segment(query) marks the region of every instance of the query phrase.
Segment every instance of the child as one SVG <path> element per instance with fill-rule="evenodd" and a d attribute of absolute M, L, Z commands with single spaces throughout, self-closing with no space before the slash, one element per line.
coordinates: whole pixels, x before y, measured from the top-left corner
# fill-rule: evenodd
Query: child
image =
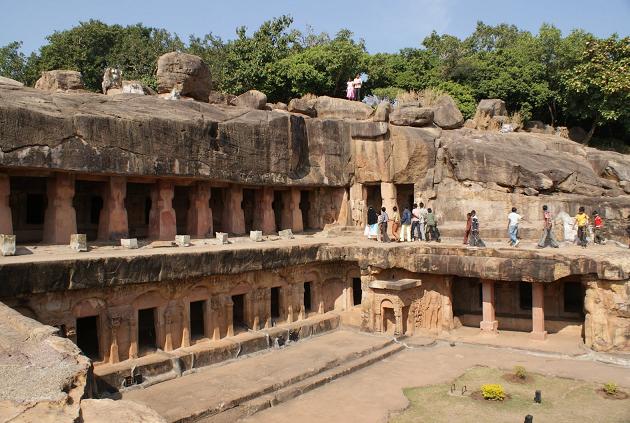
<path fill-rule="evenodd" d="M 476 211 L 472 209 L 471 213 L 471 238 L 470 245 L 474 247 L 485 247 L 485 243 L 481 239 L 479 233 L 479 221 L 476 215 Z"/>
<path fill-rule="evenodd" d="M 352 79 L 349 79 L 347 83 L 347 88 L 346 95 L 348 100 L 354 100 L 354 84 Z"/>
<path fill-rule="evenodd" d="M 586 248 L 587 244 L 586 233 L 587 228 L 590 221 L 589 216 L 585 212 L 585 207 L 579 207 L 578 213 L 575 217 L 575 222 L 573 226 L 573 230 L 577 225 L 577 230 L 578 244 L 584 248 Z"/>
<path fill-rule="evenodd" d="M 602 237 L 603 229 L 603 220 L 599 215 L 597 211 L 593 212 L 594 234 L 594 242 L 598 244 L 602 244 L 605 240 L 603 236 Z"/>

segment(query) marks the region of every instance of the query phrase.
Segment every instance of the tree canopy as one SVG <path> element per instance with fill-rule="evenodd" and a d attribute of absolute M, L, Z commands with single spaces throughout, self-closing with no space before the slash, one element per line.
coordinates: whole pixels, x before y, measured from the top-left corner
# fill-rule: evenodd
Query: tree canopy
<path fill-rule="evenodd" d="M 363 91 L 392 97 L 401 91 L 437 88 L 452 95 L 466 117 L 471 117 L 479 100 L 483 98 L 500 98 L 505 100 L 509 111 L 518 112 L 526 119 L 536 119 L 556 125 L 580 125 L 591 128 L 590 135 L 597 127 L 603 133 L 627 139 L 630 127 L 630 37 L 612 36 L 603 40 L 578 29 L 564 36 L 554 25 L 543 24 L 537 34 L 521 30 L 513 25 L 503 24 L 492 26 L 479 22 L 474 32 L 464 39 L 447 34 L 432 33 L 416 46 L 405 48 L 396 53 L 368 54 L 364 41 L 355 39 L 350 31 L 343 29 L 333 36 L 308 30 L 305 34 L 293 28 L 291 16 L 282 16 L 266 22 L 252 32 L 243 27 L 236 28 L 235 38 L 225 41 L 209 33 L 201 37 L 190 36 L 186 42 L 164 29 L 147 27 L 141 24 L 127 26 L 111 25 L 95 20 L 80 23 L 71 29 L 55 32 L 47 37 L 47 43 L 29 56 L 22 53 L 19 40 L 0 47 L 0 74 L 32 86 L 43 70 L 68 69 L 81 71 L 87 89 L 99 91 L 105 66 L 115 66 L 122 69 L 124 79 L 138 79 L 154 87 L 157 58 L 168 51 L 183 51 L 200 56 L 210 67 L 214 88 L 228 93 L 239 94 L 250 89 L 257 89 L 266 93 L 270 101 L 285 101 L 309 93 L 320 95 L 343 96 L 346 81 L 358 73 L 368 74 Z"/>

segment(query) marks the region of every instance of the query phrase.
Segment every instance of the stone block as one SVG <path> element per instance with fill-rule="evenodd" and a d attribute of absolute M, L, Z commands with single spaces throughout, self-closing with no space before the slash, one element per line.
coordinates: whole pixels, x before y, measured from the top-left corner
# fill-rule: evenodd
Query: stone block
<path fill-rule="evenodd" d="M 175 238 L 175 242 L 178 246 L 182 246 L 187 247 L 191 245 L 190 238 L 190 236 L 188 235 L 176 235 Z"/>
<path fill-rule="evenodd" d="M 252 241 L 259 242 L 263 241 L 263 235 L 262 231 L 250 231 L 250 238 Z"/>
<path fill-rule="evenodd" d="M 293 233 L 291 229 L 283 229 L 285 230 L 280 230 L 279 233 L 278 233 L 281 239 L 294 239 L 294 237 Z"/>
<path fill-rule="evenodd" d="M 86 234 L 71 234 L 70 241 L 70 246 L 73 250 L 81 252 L 84 251 L 88 251 L 87 244 L 87 238 Z"/>
<path fill-rule="evenodd" d="M 133 238 L 129 239 L 122 239 L 120 240 L 121 244 L 122 247 L 128 249 L 137 249 L 138 247 L 138 242 L 137 238 Z"/>
<path fill-rule="evenodd" d="M 11 256 L 15 255 L 16 249 L 16 236 L 12 235 L 0 234 L 0 254 L 3 256 Z"/>
<path fill-rule="evenodd" d="M 229 244 L 228 237 L 228 233 L 220 232 L 216 232 L 216 237 L 218 245 Z"/>

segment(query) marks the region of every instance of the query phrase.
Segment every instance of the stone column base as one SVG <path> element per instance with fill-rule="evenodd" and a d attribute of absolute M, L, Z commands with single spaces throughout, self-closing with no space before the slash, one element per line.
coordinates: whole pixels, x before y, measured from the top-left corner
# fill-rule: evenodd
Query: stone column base
<path fill-rule="evenodd" d="M 496 320 L 492 321 L 481 321 L 480 324 L 480 329 L 485 332 L 487 332 L 496 333 L 498 329 L 498 322 L 499 321 Z"/>
<path fill-rule="evenodd" d="M 530 338 L 534 340 L 539 340 L 541 341 L 546 339 L 547 335 L 547 331 L 533 331 L 531 332 L 530 333 Z"/>

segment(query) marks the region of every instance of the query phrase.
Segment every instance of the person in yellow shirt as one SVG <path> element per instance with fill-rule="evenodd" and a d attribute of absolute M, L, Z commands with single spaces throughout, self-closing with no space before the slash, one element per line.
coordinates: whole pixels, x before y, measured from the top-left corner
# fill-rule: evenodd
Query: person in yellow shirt
<path fill-rule="evenodd" d="M 590 220 L 588 215 L 585 212 L 585 207 L 579 207 L 578 213 L 575 217 L 575 222 L 573 226 L 573 230 L 577 225 L 577 230 L 578 244 L 584 248 L 586 248 L 587 244 L 586 236 L 587 230 L 588 225 Z"/>

